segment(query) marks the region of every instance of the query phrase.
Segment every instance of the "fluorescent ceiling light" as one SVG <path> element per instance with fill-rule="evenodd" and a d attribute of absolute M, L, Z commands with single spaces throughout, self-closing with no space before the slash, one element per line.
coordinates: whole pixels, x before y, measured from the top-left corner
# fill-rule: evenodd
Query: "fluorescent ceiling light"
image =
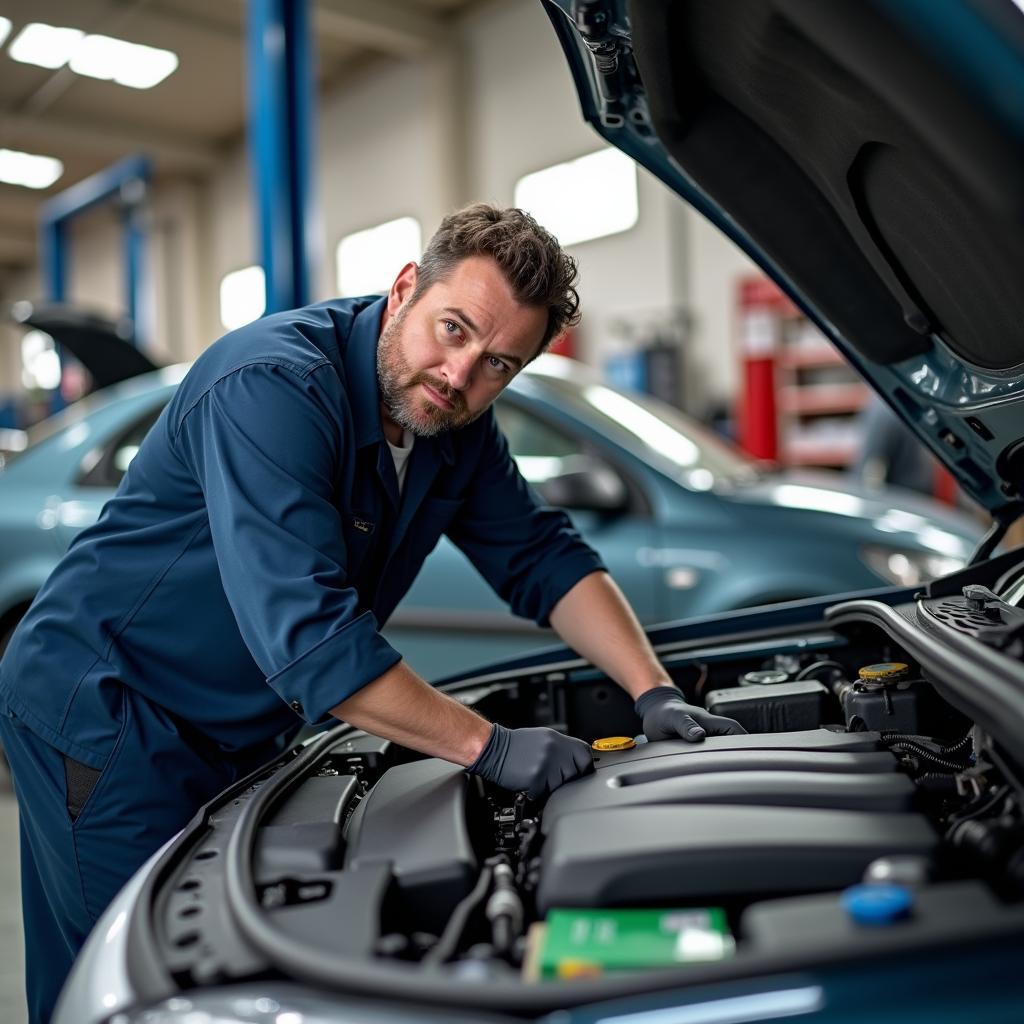
<path fill-rule="evenodd" d="M 634 226 L 638 218 L 638 200 L 636 167 L 633 161 L 619 150 L 609 148 L 523 176 L 515 185 L 514 205 L 527 211 L 556 236 L 560 243 L 565 246 L 625 231 Z"/>
<path fill-rule="evenodd" d="M 343 237 L 337 247 L 336 256 L 337 289 L 340 296 L 346 297 L 387 292 L 400 269 L 407 263 L 419 259 L 422 249 L 421 227 L 419 221 L 412 217 L 403 217 Z"/>
<path fill-rule="evenodd" d="M 223 326 L 229 330 L 234 330 L 259 318 L 264 313 L 266 306 L 265 277 L 263 267 L 254 265 L 226 274 L 220 285 L 220 318 Z"/>
<path fill-rule="evenodd" d="M 175 71 L 179 63 L 177 55 L 170 51 L 97 34 L 87 35 L 78 29 L 33 23 L 26 26 L 13 41 L 7 52 L 13 59 L 51 69 L 59 68 L 67 64 L 77 74 L 118 83 L 131 88 L 146 89 L 156 85 Z"/>
<path fill-rule="evenodd" d="M 75 73 L 103 80 L 110 80 L 125 86 L 138 89 L 152 88 L 175 71 L 179 64 L 178 57 L 171 51 L 134 43 L 102 35 L 89 35 L 80 43 L 70 58 L 70 67 Z"/>
<path fill-rule="evenodd" d="M 8 55 L 14 60 L 51 69 L 59 68 L 66 64 L 84 36 L 84 32 L 75 28 L 57 27 L 42 23 L 31 23 L 26 25 L 13 41 L 8 50 Z"/>
<path fill-rule="evenodd" d="M 4 17 L 0 17 L 0 46 L 7 39 L 12 27 L 12 22 L 8 19 Z"/>
<path fill-rule="evenodd" d="M 0 181 L 7 183 L 35 189 L 47 188 L 63 175 L 63 163 L 56 158 L 0 148 Z"/>

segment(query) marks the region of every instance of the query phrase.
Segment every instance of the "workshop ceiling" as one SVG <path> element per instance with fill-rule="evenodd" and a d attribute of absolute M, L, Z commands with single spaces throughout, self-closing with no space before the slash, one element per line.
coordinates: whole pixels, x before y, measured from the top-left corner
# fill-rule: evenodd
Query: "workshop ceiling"
<path fill-rule="evenodd" d="M 0 147 L 56 157 L 64 163 L 64 175 L 48 189 L 34 190 L 0 183 L 0 276 L 35 262 L 37 209 L 46 199 L 125 156 L 143 152 L 152 156 L 157 179 L 178 176 L 202 177 L 215 169 L 243 136 L 245 125 L 245 0 L 0 0 L 0 15 L 14 23 L 11 34 L 0 49 Z M 320 91 L 336 88 L 377 60 L 413 58 L 450 41 L 450 21 L 460 13 L 489 0 L 310 0 L 317 51 L 317 67 Z M 172 50 L 180 60 L 176 71 L 152 89 L 139 90 L 78 75 L 65 67 L 56 71 L 14 61 L 6 48 L 21 29 L 30 22 L 70 27 Z"/>

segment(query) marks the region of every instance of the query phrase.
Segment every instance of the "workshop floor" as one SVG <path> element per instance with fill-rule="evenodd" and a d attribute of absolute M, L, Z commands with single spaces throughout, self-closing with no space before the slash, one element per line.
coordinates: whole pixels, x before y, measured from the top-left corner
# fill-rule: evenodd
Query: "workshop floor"
<path fill-rule="evenodd" d="M 24 956 L 20 901 L 17 806 L 13 795 L 7 789 L 0 789 L 0 1024 L 26 1024 L 26 1011 L 23 989 L 23 966 Z"/>

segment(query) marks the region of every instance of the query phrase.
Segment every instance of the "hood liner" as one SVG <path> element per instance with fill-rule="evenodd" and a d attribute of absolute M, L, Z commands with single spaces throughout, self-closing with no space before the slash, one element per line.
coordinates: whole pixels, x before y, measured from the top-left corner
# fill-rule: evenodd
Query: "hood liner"
<path fill-rule="evenodd" d="M 93 379 L 93 389 L 96 390 L 160 368 L 149 357 L 133 344 L 130 329 L 96 314 L 63 303 L 46 303 L 16 313 L 16 319 L 25 326 L 40 330 L 52 337 L 55 342 L 81 362 Z"/>
<path fill-rule="evenodd" d="M 941 5 L 881 0 L 630 0 L 557 0 L 550 11 L 570 61 L 586 116 L 603 136 L 653 171 L 736 240 L 788 291 L 955 474 L 967 493 L 1003 519 L 1019 515 L 1024 474 L 1024 418 L 1014 406 L 1024 387 L 1024 132 L 1024 17 L 1006 0 L 951 0 Z M 618 77 L 596 72 L 602 61 L 595 14 L 601 8 L 621 59 Z M 959 31 L 960 50 L 937 46 L 937 26 Z M 1020 73 L 995 80 L 987 69 Z M 580 44 L 584 34 L 596 60 Z"/>
<path fill-rule="evenodd" d="M 867 357 L 893 364 L 928 350 L 933 331 L 969 363 L 1001 371 L 1024 363 L 1024 290 L 1020 287 L 1024 234 L 1005 231 L 1006 221 L 1024 219 L 1024 151 L 993 113 L 961 93 L 946 67 L 916 45 L 874 5 L 863 0 L 785 0 L 752 4 L 747 0 L 665 4 L 656 0 L 636 0 L 631 4 L 634 50 L 649 94 L 653 119 L 660 141 L 691 177 L 761 242 L 767 253 Z"/>

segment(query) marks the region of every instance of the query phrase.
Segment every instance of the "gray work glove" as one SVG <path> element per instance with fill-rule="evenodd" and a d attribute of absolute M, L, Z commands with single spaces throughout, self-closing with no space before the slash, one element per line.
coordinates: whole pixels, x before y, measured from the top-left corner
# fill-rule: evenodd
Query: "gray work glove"
<path fill-rule="evenodd" d="M 686 703 L 681 692 L 673 686 L 659 686 L 642 693 L 635 704 L 635 711 L 642 720 L 644 733 L 649 741 L 681 738 L 691 742 L 700 742 L 707 735 L 728 735 L 743 734 L 747 731 L 733 719 L 714 715 L 703 709 Z"/>
<path fill-rule="evenodd" d="M 513 792 L 526 791 L 530 798 L 536 800 L 547 795 L 564 783 L 593 770 L 593 757 L 588 743 L 547 728 L 521 728 L 513 730 L 494 724 L 489 738 L 478 758 L 466 770 Z"/>

